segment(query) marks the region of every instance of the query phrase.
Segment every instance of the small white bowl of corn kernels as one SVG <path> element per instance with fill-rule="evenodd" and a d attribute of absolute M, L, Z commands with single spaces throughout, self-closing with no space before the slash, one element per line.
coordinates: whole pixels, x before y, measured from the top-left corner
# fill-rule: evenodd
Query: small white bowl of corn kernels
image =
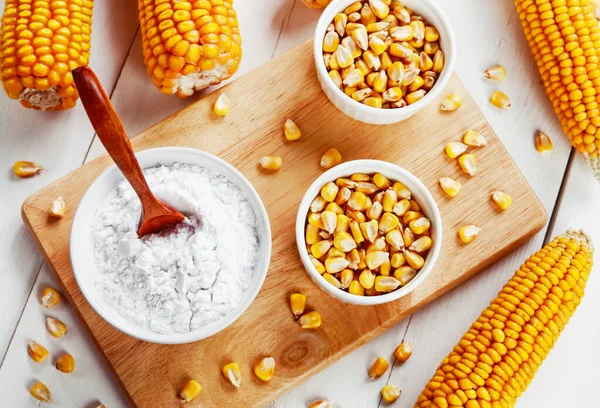
<path fill-rule="evenodd" d="M 392 163 L 374 160 L 357 160 L 338 165 L 321 175 L 308 189 L 299 207 L 296 222 L 296 239 L 301 260 L 310 277 L 324 291 L 333 297 L 348 303 L 363 305 L 376 305 L 396 300 L 410 293 L 424 281 L 432 270 L 441 250 L 442 224 L 439 210 L 431 194 L 422 182 L 410 172 Z"/>
<path fill-rule="evenodd" d="M 318 79 L 327 97 L 340 111 L 357 120 L 373 124 L 391 124 L 407 119 L 421 110 L 441 92 L 452 75 L 456 52 L 456 43 L 453 31 L 446 17 L 433 0 L 334 0 L 323 12 L 317 25 L 314 42 L 314 55 Z"/>

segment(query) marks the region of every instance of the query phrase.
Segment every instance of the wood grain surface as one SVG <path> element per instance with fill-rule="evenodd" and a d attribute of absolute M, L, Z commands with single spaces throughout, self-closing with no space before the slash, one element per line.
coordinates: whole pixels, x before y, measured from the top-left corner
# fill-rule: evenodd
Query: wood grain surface
<path fill-rule="evenodd" d="M 439 98 L 456 91 L 463 99 L 463 107 L 454 113 L 440 113 L 438 99 L 409 121 L 387 126 L 372 126 L 353 121 L 335 109 L 322 92 L 314 74 L 311 43 L 306 43 L 231 83 L 223 89 L 231 101 L 231 113 L 224 118 L 216 117 L 210 110 L 218 94 L 208 96 L 132 139 L 135 151 L 162 146 L 184 146 L 197 148 L 217 155 L 237 167 L 257 189 L 268 211 L 273 234 L 273 254 L 267 279 L 256 300 L 239 320 L 220 334 L 194 344 L 167 346 L 142 342 L 119 332 L 99 317 L 81 295 L 72 273 L 69 257 L 69 233 L 76 206 L 88 186 L 111 162 L 107 156 L 100 157 L 30 197 L 23 205 L 23 217 L 62 284 L 65 292 L 88 326 L 134 404 L 141 407 L 179 407 L 177 392 L 188 378 L 196 378 L 203 386 L 204 392 L 191 406 L 261 406 L 375 336 L 501 257 L 543 227 L 546 221 L 546 212 L 456 76 Z M 409 296 L 387 305 L 364 307 L 343 304 L 324 294 L 310 281 L 298 258 L 294 234 L 295 213 L 305 190 L 323 170 L 319 165 L 320 156 L 330 147 L 338 147 L 345 161 L 366 158 L 390 161 L 410 170 L 429 187 L 441 211 L 444 228 L 442 255 L 430 277 Z M 455 161 L 449 161 L 442 151 L 449 140 L 459 140 L 463 132 L 470 128 L 482 133 L 489 140 L 486 148 L 476 150 L 479 172 L 472 178 L 462 173 Z M 308 306 L 321 312 L 323 324 L 318 330 L 302 330 L 296 325 L 287 305 L 287 296 L 295 290 L 308 295 Z M 251 372 L 252 366 L 263 356 L 274 356 L 277 366 L 271 383 L 261 383 Z M 219 374 L 222 364 L 237 361 L 242 369 L 242 389 L 236 390 Z M 478 239 L 466 247 L 456 237 L 457 228 L 464 223 L 475 223 L 484 229 Z M 61 222 L 50 222 L 46 213 L 48 204 L 61 194 L 68 204 L 67 214 Z M 265 173 L 257 165 L 258 158 L 269 153 L 283 156 L 283 167 L 279 173 Z M 448 199 L 436 183 L 443 176 L 453 177 L 464 183 L 460 196 Z M 510 193 L 516 204 L 501 214 L 488 197 L 496 189 Z M 282 130 L 286 118 L 293 118 L 304 131 L 299 142 L 286 142 Z"/>

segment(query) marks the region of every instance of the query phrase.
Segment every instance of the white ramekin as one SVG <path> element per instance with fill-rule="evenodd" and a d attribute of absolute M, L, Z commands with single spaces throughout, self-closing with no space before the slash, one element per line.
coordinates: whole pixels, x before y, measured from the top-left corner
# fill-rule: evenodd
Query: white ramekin
<path fill-rule="evenodd" d="M 456 42 L 453 30 L 445 15 L 433 0 L 402 0 L 403 3 L 417 14 L 422 16 L 437 29 L 440 35 L 440 48 L 445 54 L 445 65 L 434 86 L 422 99 L 411 105 L 396 109 L 379 109 L 368 106 L 354 100 L 335 85 L 329 76 L 323 60 L 322 44 L 327 28 L 336 14 L 342 11 L 357 0 L 333 0 L 323 12 L 316 26 L 314 42 L 314 53 L 315 63 L 318 79 L 324 92 L 332 103 L 342 112 L 353 119 L 366 123 L 378 125 L 396 123 L 409 118 L 420 111 L 429 103 L 438 96 L 445 87 L 453 72 L 456 54 Z"/>
<path fill-rule="evenodd" d="M 410 293 L 425 280 L 433 268 L 441 252 L 442 232 L 442 222 L 439 210 L 435 201 L 429 191 L 419 179 L 408 171 L 394 164 L 388 162 L 375 160 L 357 160 L 341 164 L 327 171 L 314 181 L 305 194 L 298 210 L 296 222 L 296 241 L 301 260 L 307 272 L 313 281 L 325 292 L 337 299 L 347 303 L 362 305 L 375 305 L 394 301 Z M 411 191 L 413 198 L 418 202 L 424 214 L 431 222 L 431 236 L 433 240 L 433 245 L 428 254 L 423 267 L 407 285 L 387 294 L 376 296 L 357 296 L 336 288 L 324 279 L 311 262 L 306 246 L 305 237 L 305 227 L 310 205 L 315 197 L 319 194 L 323 185 L 340 177 L 347 177 L 355 173 L 364 173 L 368 174 L 381 173 L 391 180 L 403 182 Z"/>
<path fill-rule="evenodd" d="M 271 231 L 267 212 L 258 194 L 249 181 L 235 168 L 221 159 L 210 154 L 195 149 L 179 147 L 164 147 L 138 152 L 136 156 L 142 168 L 146 168 L 177 163 L 193 164 L 214 170 L 225 176 L 242 191 L 248 200 L 256 216 L 260 255 L 251 286 L 245 292 L 243 300 L 234 311 L 222 319 L 189 333 L 177 334 L 159 334 L 142 328 L 130 322 L 104 301 L 95 285 L 95 279 L 98 273 L 94 264 L 94 251 L 91 230 L 92 221 L 100 204 L 124 177 L 115 165 L 111 166 L 99 176 L 87 190 L 77 209 L 72 225 L 70 245 L 70 256 L 74 275 L 83 295 L 95 311 L 115 328 L 129 335 L 144 341 L 163 344 L 177 344 L 193 342 L 212 336 L 230 325 L 241 316 L 254 300 L 263 284 L 269 265 L 271 254 Z"/>

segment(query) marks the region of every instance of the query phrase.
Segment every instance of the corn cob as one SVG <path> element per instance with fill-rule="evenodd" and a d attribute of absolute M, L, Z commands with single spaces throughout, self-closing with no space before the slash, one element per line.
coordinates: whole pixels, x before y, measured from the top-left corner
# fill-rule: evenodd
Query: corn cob
<path fill-rule="evenodd" d="M 64 0 L 54 1 L 6 0 L 1 30 L 0 63 L 0 77 L 4 90 L 10 98 L 19 100 L 24 107 L 42 110 L 61 110 L 73 107 L 78 97 L 73 81 L 72 70 L 81 65 L 87 65 L 89 60 L 93 0 Z"/>
<path fill-rule="evenodd" d="M 217 84 L 233 75 L 238 69 L 242 54 L 240 33 L 235 11 L 230 0 L 200 0 L 194 1 L 138 0 L 140 26 L 141 27 L 144 61 L 154 84 L 165 94 L 175 94 L 180 97 L 186 97 L 213 84 Z"/>
<path fill-rule="evenodd" d="M 568 136 L 576 150 L 583 154 L 586 162 L 600 181 L 600 160 L 597 155 L 600 144 L 600 112 L 598 105 L 600 98 L 600 69 L 598 63 L 600 55 L 600 29 L 593 5 L 587 0 L 559 0 L 544 2 L 529 0 L 515 0 L 515 4 L 521 20 L 530 49 L 535 59 L 546 90 L 564 131 Z"/>
<path fill-rule="evenodd" d="M 582 231 L 568 231 L 550 242 L 526 261 L 485 310 L 444 360 L 416 402 L 415 407 L 513 407 L 516 400 L 526 388 L 580 302 L 592 264 L 593 248 L 590 240 Z"/>

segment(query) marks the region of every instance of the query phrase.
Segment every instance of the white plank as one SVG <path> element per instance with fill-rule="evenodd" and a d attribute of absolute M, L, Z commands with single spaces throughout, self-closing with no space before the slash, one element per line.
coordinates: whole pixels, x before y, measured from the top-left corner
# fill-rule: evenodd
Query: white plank
<path fill-rule="evenodd" d="M 0 188 L 2 199 L 0 203 L 0 259 L 0 274 L 3 283 L 0 287 L 0 327 L 0 363 L 4 357 L 9 342 L 40 267 L 41 258 L 30 235 L 23 226 L 20 215 L 20 206 L 27 196 L 78 167 L 82 162 L 94 132 L 81 106 L 65 112 L 41 112 L 25 109 L 16 101 L 10 99 L 0 91 Z M 135 4 L 118 0 L 105 0 L 95 11 L 92 30 L 91 65 L 97 70 L 102 81 L 111 89 L 116 81 L 122 62 L 126 55 L 137 25 L 137 14 Z M 20 180 L 12 175 L 11 167 L 16 160 L 30 160 L 42 164 L 46 169 L 43 173 L 29 180 Z M 5 0 L 0 0 L 0 10 L 4 9 Z"/>

